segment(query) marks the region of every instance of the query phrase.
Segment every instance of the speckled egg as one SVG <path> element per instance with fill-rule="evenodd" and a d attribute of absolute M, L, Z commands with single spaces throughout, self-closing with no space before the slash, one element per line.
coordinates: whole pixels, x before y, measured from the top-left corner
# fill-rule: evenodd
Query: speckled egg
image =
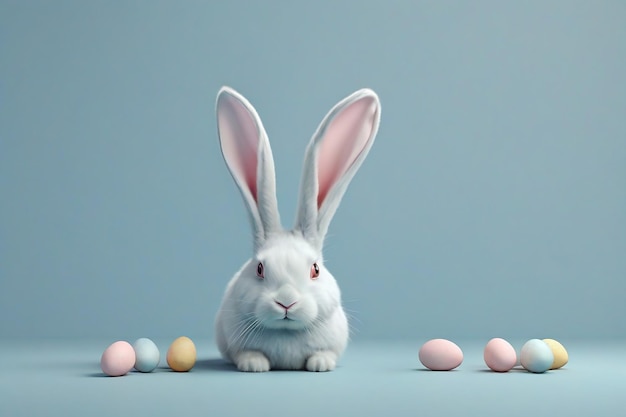
<path fill-rule="evenodd" d="M 522 347 L 520 354 L 520 361 L 522 366 L 527 370 L 534 373 L 542 373 L 550 369 L 554 360 L 554 356 L 550 347 L 544 341 L 537 339 L 528 340 Z"/>
<path fill-rule="evenodd" d="M 516 365 L 517 359 L 517 355 L 515 350 L 509 342 L 501 338 L 493 338 L 486 344 L 484 351 L 484 360 L 487 366 L 492 370 L 498 372 L 506 372 L 512 369 Z"/>
<path fill-rule="evenodd" d="M 135 353 L 133 348 L 127 341 L 117 341 L 112 344 L 103 352 L 100 363 L 102 371 L 107 375 L 112 376 L 122 376 L 128 373 L 133 367 L 135 363 Z"/>
<path fill-rule="evenodd" d="M 459 366 L 463 360 L 463 354 L 460 348 L 454 343 L 445 339 L 432 339 L 423 344 L 418 353 L 420 362 L 428 369 L 436 371 L 449 371 Z"/>
<path fill-rule="evenodd" d="M 147 338 L 139 338 L 132 344 L 136 358 L 134 366 L 137 371 L 144 372 L 151 372 L 158 366 L 160 359 L 160 353 L 158 348 L 154 342 Z"/>
<path fill-rule="evenodd" d="M 554 356 L 554 359 L 550 369 L 558 369 L 562 367 L 568 363 L 568 353 L 562 344 L 557 341 L 553 339 L 543 339 L 543 343 L 544 341 L 550 348 Z"/>
<path fill-rule="evenodd" d="M 196 348 L 192 340 L 188 337 L 182 336 L 173 341 L 168 350 L 166 359 L 168 364 L 172 370 L 179 372 L 186 372 L 194 367 L 196 360 Z"/>

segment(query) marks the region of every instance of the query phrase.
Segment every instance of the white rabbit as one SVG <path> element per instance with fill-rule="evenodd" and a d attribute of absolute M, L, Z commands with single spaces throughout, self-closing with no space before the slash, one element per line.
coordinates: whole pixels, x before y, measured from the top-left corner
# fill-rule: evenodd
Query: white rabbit
<path fill-rule="evenodd" d="M 218 93 L 216 106 L 219 138 L 224 159 L 244 199 L 253 228 L 254 254 L 229 282 L 216 319 L 215 327 L 217 344 L 223 357 L 233 362 L 240 371 L 259 372 L 277 369 L 331 371 L 347 345 L 349 333 L 348 322 L 341 304 L 340 290 L 333 276 L 323 265 L 322 246 L 330 222 L 350 182 L 371 148 L 379 126 L 380 104 L 377 95 L 370 89 L 360 89 L 336 104 L 325 117 L 310 141 L 305 154 L 295 226 L 292 230 L 284 230 L 281 225 L 276 198 L 274 163 L 267 135 L 256 111 L 244 97 L 229 87 L 222 87 Z"/>

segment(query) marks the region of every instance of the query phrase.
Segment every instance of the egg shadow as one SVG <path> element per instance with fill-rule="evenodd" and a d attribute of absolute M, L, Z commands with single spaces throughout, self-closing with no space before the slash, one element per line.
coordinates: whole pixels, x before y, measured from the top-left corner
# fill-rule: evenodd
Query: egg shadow
<path fill-rule="evenodd" d="M 412 371 L 417 372 L 421 372 L 440 373 L 454 373 L 459 371 L 458 369 L 446 370 L 433 370 L 426 368 L 413 368 Z"/>
<path fill-rule="evenodd" d="M 197 360 L 194 366 L 190 371 L 233 372 L 238 372 L 236 366 L 232 363 L 220 358 L 211 358 L 205 359 Z M 185 373 L 183 372 L 178 372 L 173 370 L 167 365 L 162 364 L 149 373 Z M 94 372 L 83 374 L 84 377 L 99 378 L 118 378 L 116 377 L 112 377 L 102 372 Z M 125 376 L 136 374 L 141 375 L 146 373 L 138 371 L 135 369 L 131 369 Z"/>
<path fill-rule="evenodd" d="M 514 368 L 507 371 L 494 371 L 490 369 L 481 369 L 475 370 L 473 371 L 479 373 L 492 374 L 506 374 L 520 372 L 527 372 L 526 370 L 522 369 L 516 369 Z"/>
<path fill-rule="evenodd" d="M 497 374 L 513 374 L 517 373 L 522 374 L 539 375 L 552 373 L 550 372 L 554 370 L 552 370 L 544 371 L 546 372 L 537 373 L 529 371 L 524 368 L 520 366 L 516 366 L 511 369 L 507 371 L 504 372 L 494 371 L 490 369 L 478 369 L 473 371 L 478 373 Z"/>
<path fill-rule="evenodd" d="M 104 374 L 106 373 L 100 372 L 94 372 L 92 373 L 88 373 L 83 375 L 83 376 L 93 378 L 117 378 L 119 377 L 114 377 Z"/>

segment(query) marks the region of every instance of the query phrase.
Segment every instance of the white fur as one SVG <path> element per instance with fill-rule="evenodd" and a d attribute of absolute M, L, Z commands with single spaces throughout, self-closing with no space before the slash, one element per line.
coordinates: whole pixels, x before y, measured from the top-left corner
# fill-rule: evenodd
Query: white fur
<path fill-rule="evenodd" d="M 324 266 L 322 256 L 323 240 L 330 221 L 350 181 L 369 151 L 377 131 L 380 115 L 380 103 L 372 90 L 361 89 L 338 103 L 323 120 L 307 148 L 304 165 L 296 224 L 293 230 L 285 232 L 280 225 L 275 193 L 274 165 L 269 142 L 257 113 L 245 98 L 231 88 L 223 87 L 218 94 L 217 105 L 218 129 L 222 151 L 228 167 L 246 203 L 253 230 L 254 254 L 229 282 L 216 319 L 215 328 L 218 347 L 223 357 L 235 363 L 240 371 L 261 372 L 273 369 L 305 369 L 311 371 L 329 371 L 335 368 L 337 360 L 347 345 L 349 332 L 347 319 L 341 304 L 341 294 L 335 279 Z M 311 279 L 311 268 L 316 263 L 319 267 L 319 277 Z M 256 275 L 259 262 L 264 266 L 263 278 Z M 342 154 L 335 157 L 335 150 Z M 317 184 L 320 177 L 324 184 Z"/>
<path fill-rule="evenodd" d="M 229 283 L 216 320 L 216 333 L 218 346 L 223 356 L 236 363 L 240 370 L 268 370 L 266 366 L 260 366 L 258 357 L 238 356 L 244 351 L 262 352 L 272 369 L 304 369 L 308 359 L 316 353 L 327 352 L 324 354 L 334 360 L 311 366 L 316 370 L 332 370 L 336 359 L 345 349 L 348 338 L 348 322 L 341 305 L 340 291 L 334 278 L 324 267 L 319 254 L 300 236 L 286 232 L 268 241 L 259 251 L 255 257 L 248 261 Z M 310 265 L 316 260 L 320 268 L 320 274 L 317 280 L 310 280 Z M 273 301 L 280 301 L 287 306 L 296 300 L 295 305 L 287 311 L 287 316 L 294 321 L 284 321 L 285 311 Z M 261 279 L 255 275 L 259 260 L 265 264 L 265 278 Z"/>

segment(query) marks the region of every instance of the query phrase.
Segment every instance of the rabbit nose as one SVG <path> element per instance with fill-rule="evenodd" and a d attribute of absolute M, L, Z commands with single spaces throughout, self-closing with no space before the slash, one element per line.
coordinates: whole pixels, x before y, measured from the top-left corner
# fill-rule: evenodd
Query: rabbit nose
<path fill-rule="evenodd" d="M 285 311 L 289 310 L 292 306 L 296 304 L 296 302 L 292 302 L 291 304 L 287 305 L 284 304 L 279 301 L 275 300 L 275 303 L 285 309 Z"/>

